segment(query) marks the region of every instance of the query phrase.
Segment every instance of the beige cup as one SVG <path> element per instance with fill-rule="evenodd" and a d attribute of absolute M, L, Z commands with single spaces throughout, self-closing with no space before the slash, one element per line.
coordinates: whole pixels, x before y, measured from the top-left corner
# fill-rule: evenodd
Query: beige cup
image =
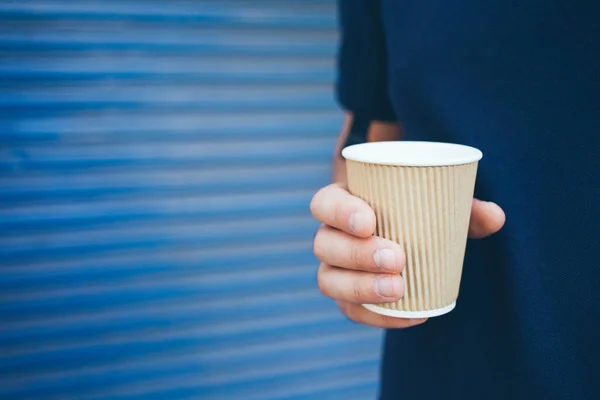
<path fill-rule="evenodd" d="M 402 275 L 405 281 L 405 293 L 402 299 L 395 303 L 365 304 L 366 308 L 377 313 L 389 316 L 405 318 L 418 318 L 438 316 L 450 312 L 455 306 L 458 295 L 465 250 L 478 161 L 482 158 L 482 153 L 475 148 L 449 143 L 399 141 L 368 143 L 351 146 L 344 149 L 342 153 L 347 162 L 347 176 L 350 193 L 366 201 L 374 210 L 377 218 L 376 235 L 392 240 L 402 245 L 407 259 Z"/>

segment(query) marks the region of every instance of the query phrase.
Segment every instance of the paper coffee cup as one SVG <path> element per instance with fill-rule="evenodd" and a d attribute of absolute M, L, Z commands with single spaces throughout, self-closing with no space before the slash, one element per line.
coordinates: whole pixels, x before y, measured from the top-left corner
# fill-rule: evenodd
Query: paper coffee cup
<path fill-rule="evenodd" d="M 366 308 L 377 313 L 389 316 L 405 318 L 418 318 L 438 316 L 451 311 L 455 306 L 458 295 L 467 238 L 478 161 L 482 158 L 482 152 L 472 147 L 447 143 L 398 141 L 394 142 L 378 142 L 355 145 L 346 148 L 341 152 L 346 160 L 349 191 L 369 204 L 375 212 L 377 219 L 376 235 L 400 243 L 406 254 L 406 264 L 402 273 L 405 283 L 405 293 L 402 299 L 394 303 L 364 304 Z"/>

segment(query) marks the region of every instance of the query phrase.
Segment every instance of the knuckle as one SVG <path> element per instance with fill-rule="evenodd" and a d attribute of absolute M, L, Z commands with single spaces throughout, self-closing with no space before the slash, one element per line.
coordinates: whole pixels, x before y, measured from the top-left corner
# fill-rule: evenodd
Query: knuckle
<path fill-rule="evenodd" d="M 312 198 L 311 202 L 310 203 L 310 208 L 311 212 L 314 217 L 317 217 L 318 210 L 320 201 L 320 197 L 322 197 L 322 193 L 323 189 L 320 189 Z"/>
<path fill-rule="evenodd" d="M 324 209 L 327 209 L 328 205 L 327 201 L 331 193 L 332 185 L 328 185 L 318 190 L 313 197 L 310 203 L 310 209 L 313 216 L 318 219 L 323 213 Z"/>
<path fill-rule="evenodd" d="M 326 283 L 326 279 L 324 277 L 324 267 L 322 263 L 318 268 L 317 273 L 317 284 L 320 291 L 323 295 L 328 296 L 329 296 L 329 290 Z"/>
<path fill-rule="evenodd" d="M 334 206 L 334 218 L 335 224 L 339 227 L 344 227 L 344 229 L 346 229 L 347 223 L 347 217 L 345 217 L 345 212 L 344 208 L 342 204 L 338 204 Z"/>
<path fill-rule="evenodd" d="M 313 243 L 313 252 L 318 259 L 320 260 L 324 257 L 326 253 L 326 249 L 324 237 L 324 229 L 322 225 L 317 231 L 314 238 Z"/>
<path fill-rule="evenodd" d="M 361 265 L 363 263 L 364 257 L 364 253 L 362 247 L 358 244 L 352 244 L 350 247 L 350 261 L 357 265 Z"/>
<path fill-rule="evenodd" d="M 352 296 L 354 300 L 360 300 L 363 296 L 363 290 L 361 286 L 360 282 L 361 281 L 355 280 L 352 285 Z"/>
<path fill-rule="evenodd" d="M 371 239 L 362 239 L 354 238 L 350 246 L 350 260 L 355 266 L 359 267 L 368 267 L 371 262 L 369 262 L 369 258 L 373 258 L 369 256 L 373 251 L 371 248 Z M 364 269 L 366 268 L 359 268 Z"/>

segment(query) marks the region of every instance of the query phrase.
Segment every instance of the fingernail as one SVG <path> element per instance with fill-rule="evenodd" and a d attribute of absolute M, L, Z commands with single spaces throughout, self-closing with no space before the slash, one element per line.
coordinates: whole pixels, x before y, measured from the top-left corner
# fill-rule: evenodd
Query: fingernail
<path fill-rule="evenodd" d="M 379 249 L 373 254 L 374 261 L 378 267 L 387 270 L 391 272 L 397 272 L 396 268 L 395 255 L 394 251 L 390 249 Z"/>
<path fill-rule="evenodd" d="M 349 218 L 348 222 L 350 229 L 356 233 L 361 233 L 365 225 L 366 217 L 367 216 L 363 213 L 352 213 Z"/>
<path fill-rule="evenodd" d="M 374 288 L 375 292 L 381 297 L 390 298 L 395 298 L 397 293 L 399 292 L 399 284 L 397 285 L 394 278 L 390 276 L 384 276 L 378 277 L 375 281 Z"/>

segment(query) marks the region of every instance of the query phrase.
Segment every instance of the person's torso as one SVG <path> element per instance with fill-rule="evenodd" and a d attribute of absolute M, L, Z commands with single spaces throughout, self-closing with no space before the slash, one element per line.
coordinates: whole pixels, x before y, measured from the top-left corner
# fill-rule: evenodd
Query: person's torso
<path fill-rule="evenodd" d="M 389 92 L 396 114 L 406 130 L 406 139 L 455 142 L 475 146 L 485 153 L 479 167 L 476 197 L 500 203 L 508 217 L 504 229 L 492 238 L 469 242 L 457 309 L 446 316 L 432 319 L 421 327 L 388 333 L 383 371 L 382 399 L 481 399 L 600 399 L 600 386 L 594 366 L 600 358 L 600 184 L 599 160 L 600 96 L 600 3 L 589 1 L 513 1 L 469 0 L 458 2 L 438 0 L 382 0 L 382 15 L 387 43 Z"/>

